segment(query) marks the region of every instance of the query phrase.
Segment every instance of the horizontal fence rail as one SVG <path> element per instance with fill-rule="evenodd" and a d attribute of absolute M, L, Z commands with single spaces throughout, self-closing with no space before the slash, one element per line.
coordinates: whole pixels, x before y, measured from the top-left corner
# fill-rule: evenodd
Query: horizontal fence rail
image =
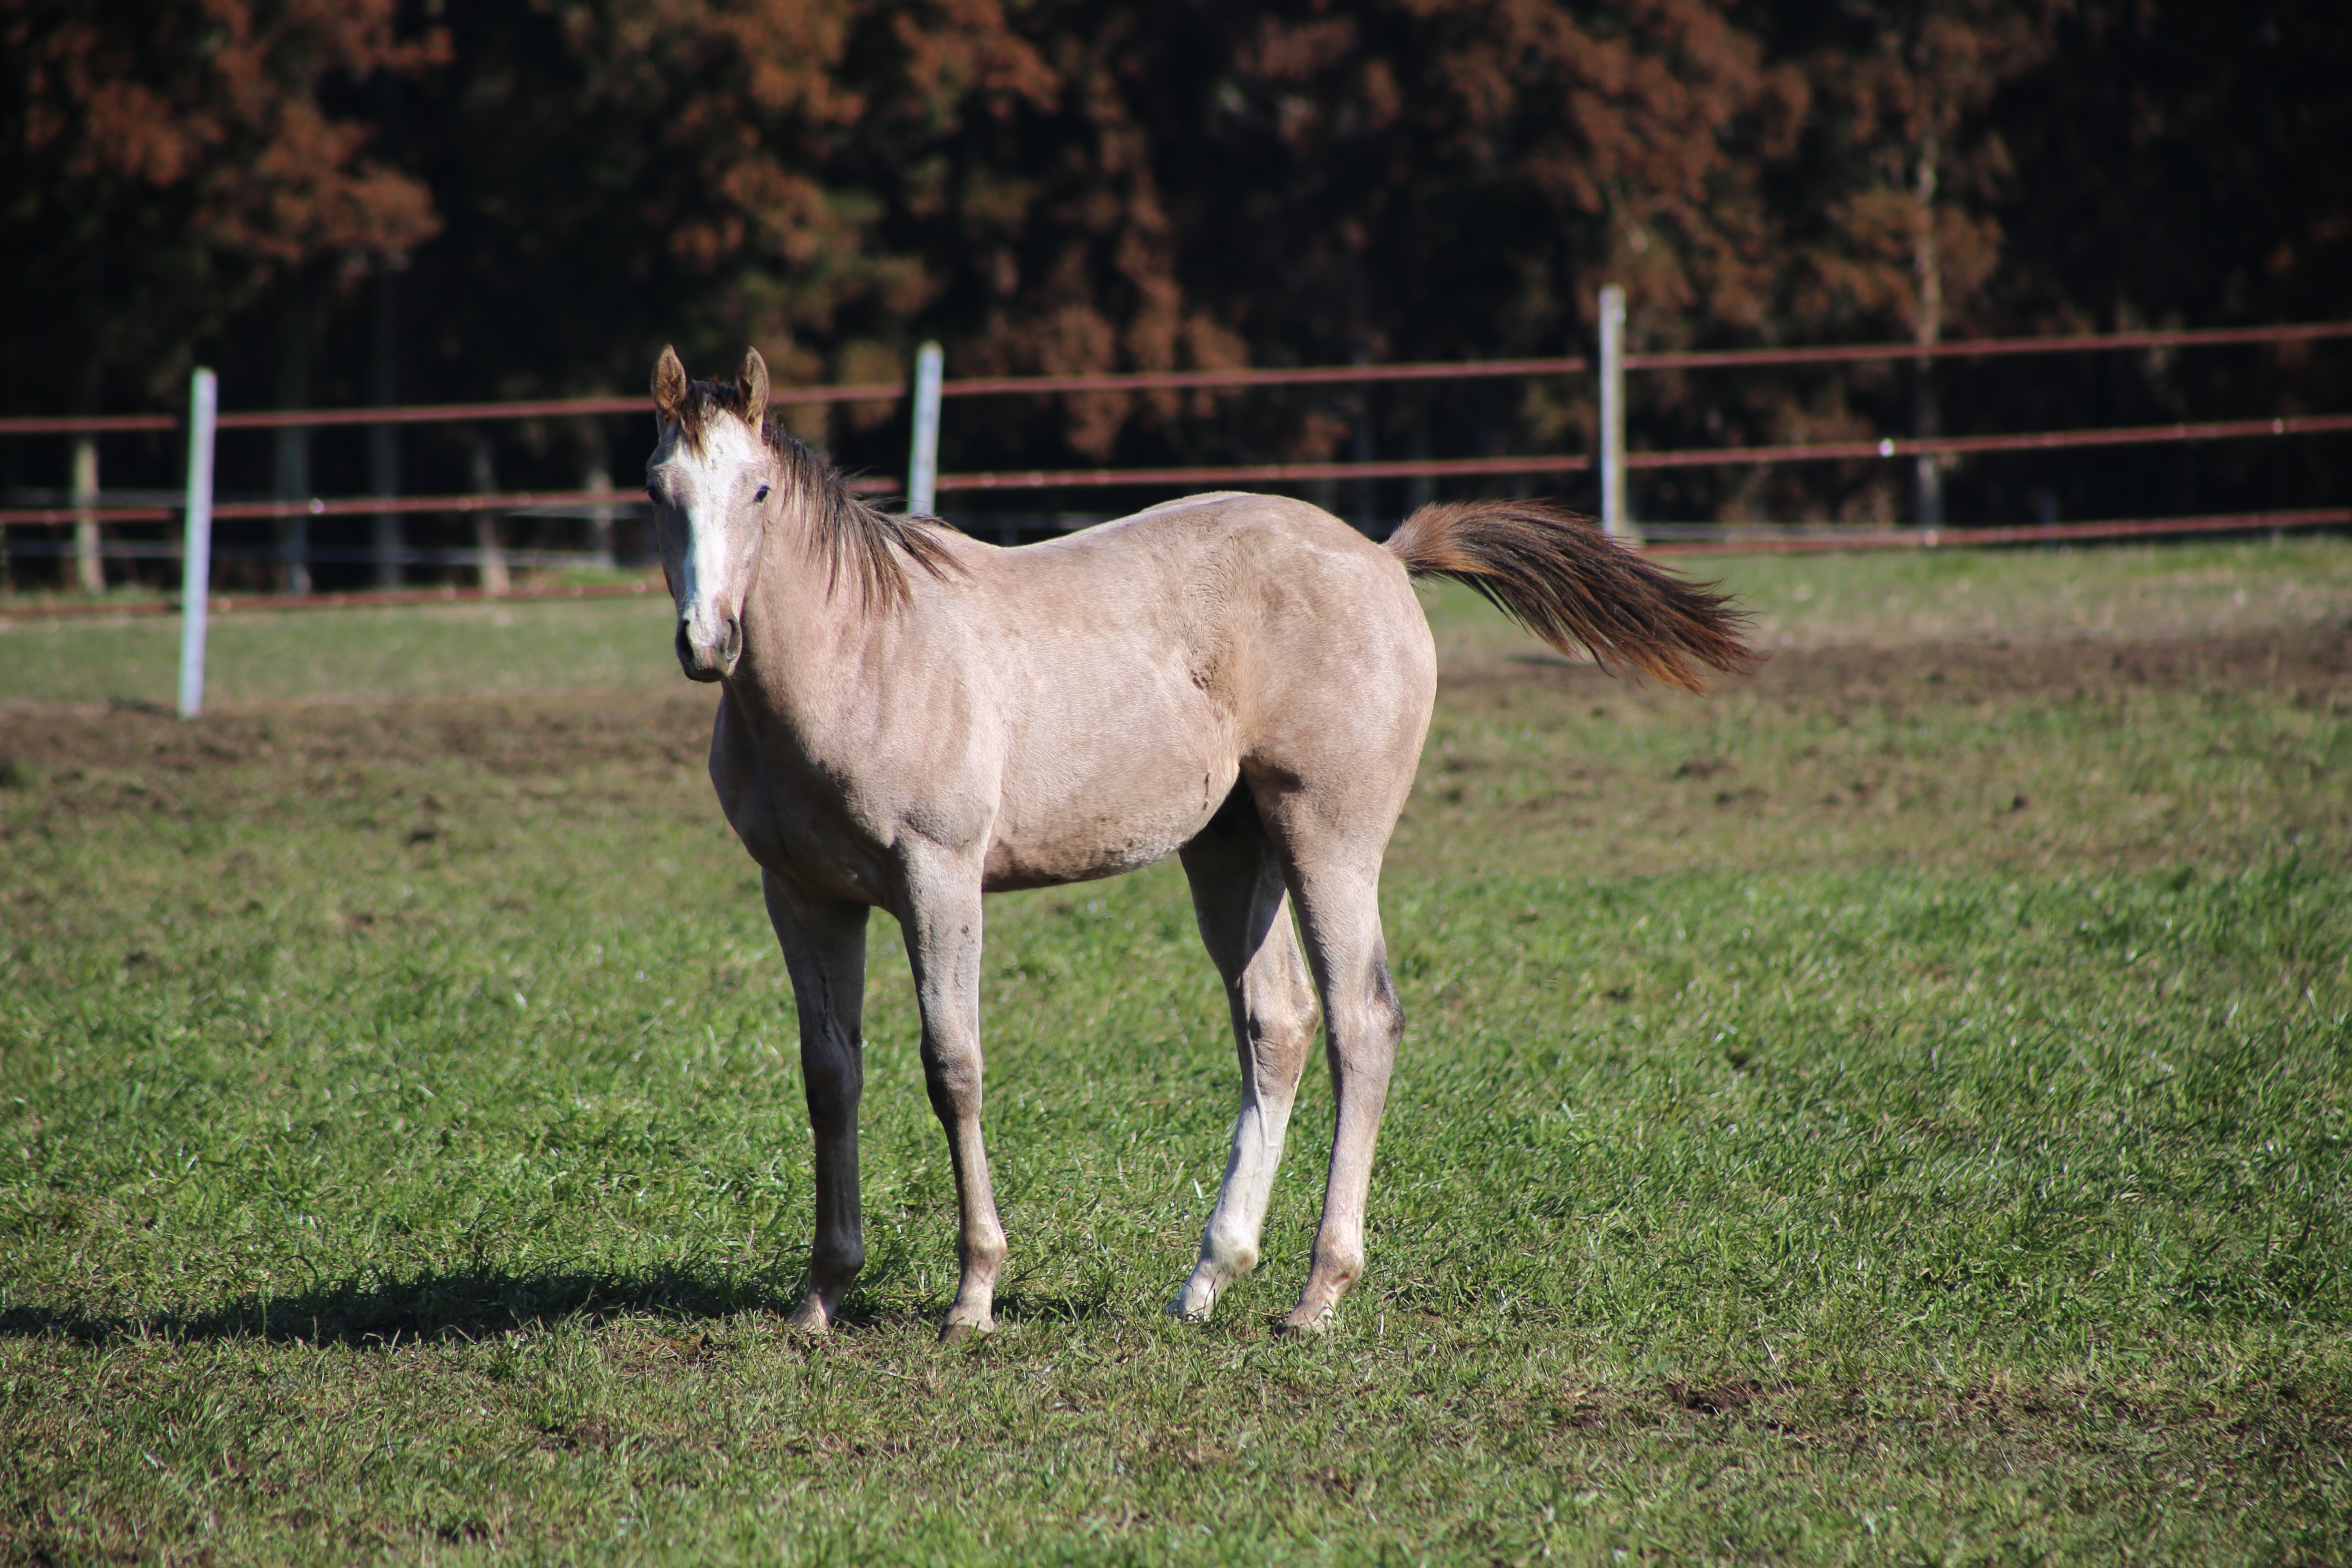
<path fill-rule="evenodd" d="M 1938 342 L 1931 344 L 1871 344 L 1628 353 L 1625 363 L 1629 370 L 1662 370 L 1981 357 L 2162 348 L 2202 347 L 2352 338 L 2352 322 L 2325 322 L 2226 329 L 2168 330 Z"/>
<path fill-rule="evenodd" d="M 2352 432 L 2352 415 L 2318 414 L 2117 427 L 1967 436 L 1906 437 L 1623 452 L 1620 471 L 1825 461 L 1864 461 Z M 983 471 L 937 475 L 938 491 L 963 493 L 1231 485 L 1278 486 L 1343 481 L 1577 474 L 1596 467 L 1595 455 L 1571 452 L 1469 458 Z M 2352 321 L 2214 329 L 2169 329 L 2025 338 L 1620 353 L 1622 371 L 1669 371 L 2200 348 L 2352 339 Z M 937 381 L 931 398 L 1141 393 L 1205 389 L 1395 384 L 1590 374 L 1594 363 L 1582 354 L 1449 363 L 1258 367 L 979 377 Z M 633 490 L 583 489 L 220 500 L 209 515 L 224 521 L 502 513 L 612 519 L 646 505 Z M 652 411 L 649 397 L 633 395 L 229 413 L 217 416 L 215 429 L 258 430 L 640 416 Z M 112 504 L 98 492 L 63 501 L 51 490 L 44 504 L 0 508 L 0 524 L 79 529 L 71 547 L 18 539 L 14 553 L 167 558 L 184 552 L 173 542 L 102 538 L 99 525 L 171 523 L 184 508 L 139 490 Z M 301 559 L 434 565 L 533 564 L 589 558 L 591 552 L 392 549 L 381 542 L 373 551 L 304 551 Z M 169 414 L 0 418 L 0 436 L 97 435 L 184 430 L 186 418 Z M 775 388 L 773 404 L 892 403 L 908 395 L 907 383 Z M 1943 529 L 1925 538 L 1987 542 L 2053 537 L 2037 524 L 2021 531 Z M 2248 514 L 2257 528 L 2334 521 L 2334 512 Z M 863 476 L 849 482 L 858 494 L 887 495 L 901 489 L 895 479 Z M 283 549 L 218 551 L 226 559 L 289 560 Z M 2228 518 L 2180 519 L 2179 531 L 2224 528 Z M 2161 519 L 2064 526 L 2154 530 Z M 1705 548 L 1763 548 L 1765 541 L 1746 537 Z M 1822 548 L 1804 537 L 1773 548 Z M 1856 547 L 1863 537 L 1848 531 L 1835 546 Z"/>
<path fill-rule="evenodd" d="M 942 383 L 941 396 L 1093 393 L 1232 387 L 1395 383 L 1580 374 L 1592 368 L 1582 355 L 1511 360 L 1280 368 L 1234 367 L 1228 369 L 1055 374 L 965 379 Z"/>
<path fill-rule="evenodd" d="M 1954 548 L 2279 531 L 2301 528 L 2352 526 L 2352 508 L 2318 508 L 1995 527 L 1925 529 L 1828 528 L 1798 533 L 1770 524 L 1726 527 L 1735 537 L 1715 540 L 1648 541 L 1639 548 L 1660 556 L 1746 553 L 1805 553 L 1863 550 Z M 645 579 L 627 583 L 518 586 L 503 592 L 453 585 L 415 590 L 207 595 L 213 613 L 428 605 L 444 604 L 635 597 L 659 592 L 658 584 Z M 46 602 L 0 605 L 0 622 L 177 614 L 183 601 L 170 598 Z M 510 552 L 509 562 L 520 563 L 534 553 L 577 564 L 581 552 Z M 180 554 L 175 545 L 156 547 L 157 553 Z M 472 552 L 426 552 L 465 557 Z M 256 552 L 255 559 L 278 559 Z"/>
<path fill-rule="evenodd" d="M 194 372 L 187 416 L 162 414 L 0 417 L 0 437 L 76 437 L 71 492 L 31 491 L 34 505 L 0 508 L 0 526 L 70 527 L 72 542 L 15 541 L 11 554 L 70 556 L 85 593 L 104 587 L 103 558 L 179 559 L 184 581 L 179 599 L 0 606 L 0 621 L 58 616 L 181 613 L 181 715 L 202 711 L 206 616 L 237 610 L 620 596 L 651 593 L 650 581 L 557 587 L 509 584 L 509 568 L 613 564 L 611 521 L 648 503 L 614 488 L 215 500 L 212 469 L 217 432 L 604 418 L 652 413 L 650 397 L 635 395 L 218 413 L 213 373 Z M 905 491 L 913 509 L 929 510 L 935 493 L 1313 484 L 1601 472 L 1602 526 L 1632 539 L 1623 480 L 1631 471 L 1809 462 L 1853 462 L 2352 433 L 2352 413 L 1984 435 L 1889 437 L 1727 447 L 1628 451 L 1622 437 L 1626 374 L 2220 347 L 2352 339 L 2352 321 L 1918 342 L 1627 352 L 1622 289 L 1601 290 L 1601 453 L 938 473 L 938 435 L 943 397 L 1089 395 L 1451 382 L 1590 374 L 1595 362 L 1581 355 L 1413 363 L 1244 367 L 944 378 L 938 345 L 923 344 L 909 408 L 914 442 Z M 1983 546 L 2242 532 L 2352 525 L 2352 508 L 2320 508 L 2017 526 L 1823 529 L 1718 524 L 1720 537 L 1696 538 L 1702 525 L 1658 525 L 1677 536 L 1642 546 L 1662 554 Z M 110 505 L 98 484 L 95 436 L 186 431 L 188 483 L 179 506 L 152 492 L 121 491 Z M 307 588 L 309 563 L 372 563 L 382 584 L 375 592 L 212 595 L 208 574 L 214 559 L 275 563 L 294 588 Z M 500 544 L 490 514 L 576 517 L 595 522 L 594 551 L 510 550 Z M 895 404 L 909 398 L 909 384 L 898 382 L 772 389 L 778 406 Z M 475 549 L 416 549 L 404 544 L 394 519 L 423 514 L 475 516 Z M 373 547 L 311 549 L 303 525 L 309 519 L 373 519 Z M 478 587 L 399 590 L 399 570 L 417 565 L 475 570 Z M 278 521 L 277 548 L 215 547 L 215 521 Z M 103 524 L 166 524 L 184 521 L 184 541 L 105 538 Z M 899 491 L 894 479 L 860 476 L 848 488 L 866 496 Z"/>
<path fill-rule="evenodd" d="M 184 421 L 176 416 L 159 414 L 152 415 L 26 416 L 0 418 L 0 437 L 47 434 L 92 434 L 175 430 L 182 427 Z"/>
<path fill-rule="evenodd" d="M 1241 482 L 1274 484 L 1391 478 L 1499 476 L 1530 473 L 1582 471 L 1591 467 L 1591 457 L 1581 454 L 1458 459 L 1402 459 L 1391 461 L 1307 462 L 1129 469 L 1102 468 L 940 474 L 936 486 L 940 492 L 1209 484 Z"/>
<path fill-rule="evenodd" d="M 179 517 L 182 509 L 151 504 L 116 505 L 93 504 L 87 506 L 53 506 L 21 508 L 0 508 L 0 524 L 55 525 L 73 523 L 86 520 L 104 522 L 167 521 Z M 22 547 L 12 542 L 11 549 Z"/>
<path fill-rule="evenodd" d="M 1986 453 L 2330 433 L 2352 430 L 2352 414 L 2172 424 L 2157 426 L 1969 437 L 1899 437 L 1738 448 L 1703 448 L 1627 452 L 1625 461 L 1630 468 L 1656 468 L 1803 461 L 1885 458 L 1935 455 Z"/>
<path fill-rule="evenodd" d="M 2329 433 L 2352 430 L 2352 415 L 2300 416 L 1979 437 L 1901 437 L 1748 447 L 1628 451 L 1623 458 L 1628 468 L 1669 468 L 1715 465 L 1735 466 L 1799 461 L 1871 459 Z M 1480 458 L 1272 464 L 1165 468 L 1029 470 L 940 475 L 936 486 L 941 492 L 1176 485 L 1230 482 L 1276 483 L 1357 479 L 1512 475 L 1581 471 L 1593 465 L 1590 454 Z"/>
<path fill-rule="evenodd" d="M 1791 553 L 1858 550 L 1955 548 L 2271 531 L 2352 524 L 2352 508 L 2326 508 L 2009 526 L 1920 529 L 1858 529 L 1778 537 L 1741 530 L 1741 537 L 1709 541 L 1648 542 L 1642 548 L 1654 554 Z"/>
<path fill-rule="evenodd" d="M 1628 371 L 1788 365 L 2256 344 L 2352 338 L 2352 322 L 2318 322 L 2242 328 L 2165 330 L 1911 343 L 1884 343 L 1627 353 Z M 946 380 L 940 389 L 943 397 L 1412 382 L 1590 373 L 1593 363 L 1583 355 L 1450 363 L 1057 374 Z M 218 429 L 263 429 L 649 415 L 653 405 L 646 395 L 575 398 L 223 413 Z M 178 415 L 157 414 L 0 417 L 0 436 L 175 430 L 185 423 Z M 778 405 L 896 401 L 907 395 L 908 383 L 893 382 L 835 386 L 773 387 L 770 401 Z"/>
<path fill-rule="evenodd" d="M 1876 438 L 1757 447 L 1628 451 L 1623 461 L 1632 469 L 1881 459 L 2352 432 L 2352 415 L 2322 415 L 2001 435 Z M 1405 478 L 1497 477 L 1587 471 L 1594 461 L 1589 453 L 1466 458 L 1297 462 L 1162 468 L 988 471 L 939 474 L 935 488 L 940 493 L 1243 483 L 1275 484 Z M 214 517 L 225 520 L 626 508 L 646 504 L 635 491 L 575 490 L 231 501 L 215 504 Z M 63 524 L 88 519 L 113 522 L 170 521 L 177 510 L 156 505 L 112 506 L 0 508 L 0 523 Z M 897 494 L 899 484 L 884 477 L 859 477 L 847 482 L 855 494 Z"/>
<path fill-rule="evenodd" d="M 593 551 L 500 547 L 497 549 L 402 547 L 387 551 L 371 547 L 312 547 L 305 551 L 302 559 L 312 563 L 373 564 L 388 560 L 402 565 L 460 566 L 478 569 L 494 558 L 509 567 L 576 568 L 614 565 Z M 176 561 L 185 559 L 185 545 L 177 540 L 111 541 L 104 542 L 101 552 L 110 559 Z M 274 545 L 215 546 L 211 552 L 215 560 L 280 564 L 286 560 L 285 551 Z M 74 555 L 79 547 L 71 542 L 31 541 L 14 543 L 12 552 L 31 557 Z"/>
<path fill-rule="evenodd" d="M 215 504 L 213 514 L 216 519 L 237 520 L 497 511 L 551 515 L 572 515 L 644 508 L 649 504 L 643 495 L 632 491 L 566 490 L 561 491 L 472 492 L 424 496 L 225 501 Z M 100 505 L 0 508 L 0 524 L 64 524 L 89 519 L 109 522 L 170 521 L 179 515 L 179 508 L 151 505 Z M 899 486 L 892 479 L 866 477 L 845 481 L 855 494 L 894 494 Z"/>
<path fill-rule="evenodd" d="M 356 592 L 320 592 L 305 595 L 208 595 L 205 602 L 210 613 L 398 607 L 469 603 L 495 603 L 638 597 L 662 593 L 659 585 L 648 580 L 619 584 L 519 586 L 503 592 L 452 585 L 424 589 Z M 0 624 L 16 620 L 79 619 L 178 614 L 183 608 L 182 598 L 138 599 L 0 605 Z"/>

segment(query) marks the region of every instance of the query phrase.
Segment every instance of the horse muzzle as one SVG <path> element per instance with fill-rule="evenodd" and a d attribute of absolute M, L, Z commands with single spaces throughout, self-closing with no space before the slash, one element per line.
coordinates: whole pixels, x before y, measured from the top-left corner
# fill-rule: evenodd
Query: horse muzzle
<path fill-rule="evenodd" d="M 741 655 L 742 639 L 740 617 L 729 616 L 719 622 L 716 639 L 693 636 L 690 617 L 680 617 L 675 638 L 676 653 L 685 675 L 698 682 L 715 682 L 732 673 Z"/>

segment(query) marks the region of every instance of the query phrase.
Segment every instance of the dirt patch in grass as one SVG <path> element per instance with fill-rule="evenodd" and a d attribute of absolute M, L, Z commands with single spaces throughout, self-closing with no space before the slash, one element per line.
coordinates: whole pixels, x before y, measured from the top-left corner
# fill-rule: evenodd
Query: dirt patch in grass
<path fill-rule="evenodd" d="M 514 777 L 550 774 L 607 763 L 653 760 L 699 767 L 707 749 L 714 699 L 703 689 L 686 688 L 674 693 L 570 692 L 526 700 L 502 696 L 394 702 L 363 701 L 268 705 L 208 714 L 192 722 L 131 707 L 0 710 L 0 760 L 46 781 L 69 783 L 75 771 L 146 769 L 170 777 L 242 767 L 293 772 L 325 764 L 394 765 L 454 757 Z"/>
<path fill-rule="evenodd" d="M 2299 701 L 2352 711 L 2352 625 L 2283 629 L 2230 637 L 2001 642 L 1958 642 L 1885 647 L 1844 647 L 1781 650 L 1772 654 L 1751 679 L 1717 681 L 1719 694 L 1747 689 L 1792 706 L 1835 707 L 1930 700 L 1944 703 L 2040 697 L 2061 701 L 2128 691 L 2233 694 L 2257 688 L 2291 691 Z M 1488 698 L 1556 689 L 1600 700 L 1658 698 L 1657 691 L 1544 653 L 1523 653 L 1514 657 L 1462 661 L 1441 668 L 1441 711 L 1449 700 Z"/>

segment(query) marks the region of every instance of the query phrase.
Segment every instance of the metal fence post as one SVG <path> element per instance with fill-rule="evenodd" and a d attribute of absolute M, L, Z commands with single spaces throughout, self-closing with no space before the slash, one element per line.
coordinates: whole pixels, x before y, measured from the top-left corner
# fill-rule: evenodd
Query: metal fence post
<path fill-rule="evenodd" d="M 943 370 L 943 352 L 938 342 L 924 342 L 918 350 L 914 394 L 912 447 L 908 477 L 907 510 L 911 515 L 931 515 L 935 509 L 940 396 Z"/>
<path fill-rule="evenodd" d="M 1624 294 L 1621 286 L 1605 284 L 1600 290 L 1600 445 L 1601 521 L 1604 532 L 1624 538 L 1632 532 L 1626 503 L 1624 454 L 1624 373 L 1623 333 L 1625 315 Z"/>
<path fill-rule="evenodd" d="M 200 714 L 204 695 L 207 605 L 214 490 L 214 461 L 217 394 L 216 377 L 211 370 L 198 367 L 192 377 L 186 473 L 182 640 L 178 710 L 181 718 L 191 719 Z"/>

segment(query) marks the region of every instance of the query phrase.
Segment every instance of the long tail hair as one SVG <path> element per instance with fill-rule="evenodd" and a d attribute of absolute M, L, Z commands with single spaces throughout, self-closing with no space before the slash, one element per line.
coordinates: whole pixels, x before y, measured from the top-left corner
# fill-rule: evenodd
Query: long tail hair
<path fill-rule="evenodd" d="M 1539 501 L 1486 500 L 1425 505 L 1413 512 L 1386 542 L 1414 576 L 1435 575 L 1464 583 L 1565 656 L 1581 649 L 1601 664 L 1630 667 L 1686 691 L 1705 690 L 1706 668 L 1728 674 L 1746 673 L 1760 658 L 1741 640 L 1748 616 L 1710 584 L 1696 584 L 1622 546 L 1584 519 Z"/>

